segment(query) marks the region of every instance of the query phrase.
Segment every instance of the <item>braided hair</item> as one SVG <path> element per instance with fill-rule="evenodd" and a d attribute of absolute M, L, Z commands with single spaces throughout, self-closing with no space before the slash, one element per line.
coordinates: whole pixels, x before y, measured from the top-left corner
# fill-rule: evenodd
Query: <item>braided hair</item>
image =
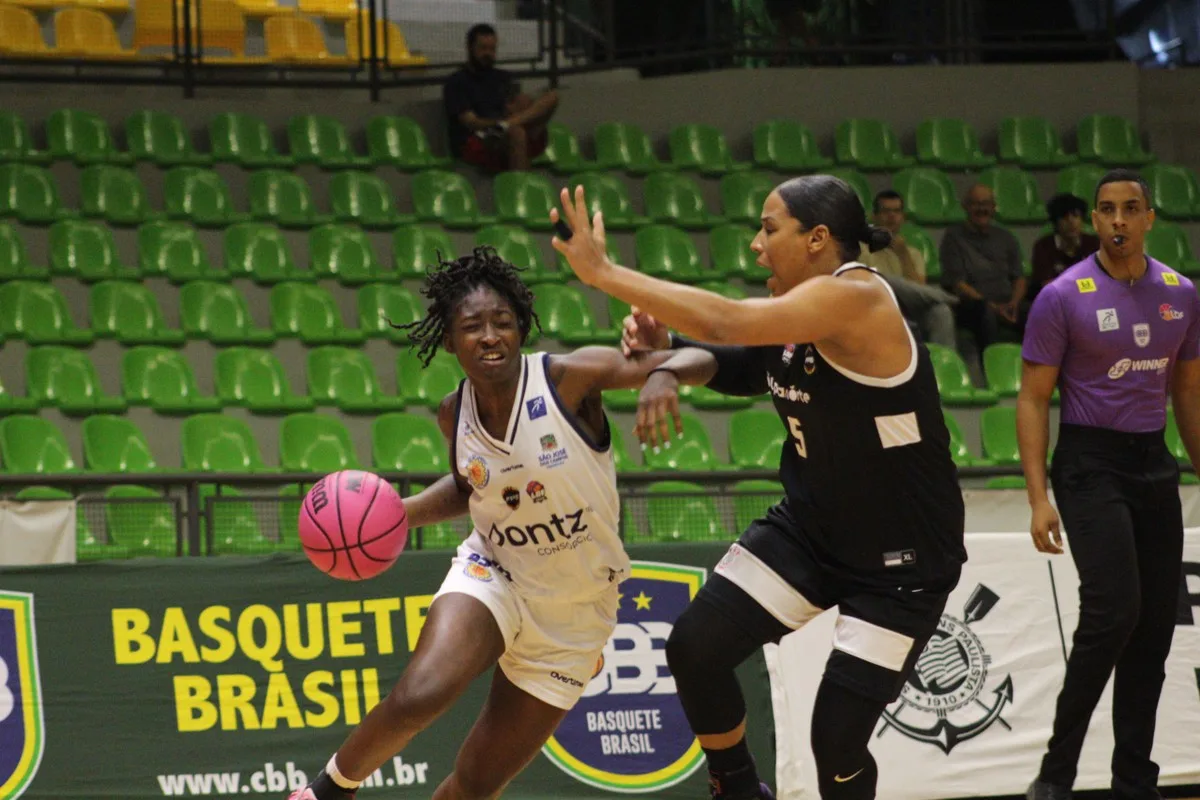
<path fill-rule="evenodd" d="M 518 275 L 521 269 L 503 260 L 492 246 L 475 247 L 472 254 L 448 261 L 438 256 L 438 265 L 428 270 L 422 294 L 431 301 L 425 317 L 412 323 L 392 326 L 409 331 L 412 346 L 419 346 L 418 355 L 424 365 L 429 365 L 451 326 L 454 314 L 462 299 L 481 286 L 492 289 L 508 302 L 516 315 L 523 344 L 535 323 L 540 331 L 540 322 L 533 307 L 534 295 Z"/>

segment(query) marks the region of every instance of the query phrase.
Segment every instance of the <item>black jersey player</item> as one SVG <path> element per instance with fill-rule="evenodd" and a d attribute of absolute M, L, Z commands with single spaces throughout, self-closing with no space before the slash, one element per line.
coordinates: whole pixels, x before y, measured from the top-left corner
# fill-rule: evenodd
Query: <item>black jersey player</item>
<path fill-rule="evenodd" d="M 563 217 L 577 235 L 554 241 L 581 280 L 639 309 L 626 323 L 626 347 L 668 347 L 668 326 L 693 339 L 675 338 L 669 346 L 688 345 L 654 371 L 642 392 L 638 412 L 638 437 L 653 445 L 669 434 L 671 417 L 679 427 L 677 390 L 680 383 L 705 384 L 722 393 L 747 396 L 770 394 L 788 435 L 779 471 L 787 496 L 746 530 L 675 625 L 666 652 L 687 716 L 707 755 L 715 798 L 768 798 L 745 744 L 745 706 L 733 669 L 766 642 L 774 642 L 834 605 L 839 607 L 832 652 L 814 704 L 811 738 L 822 799 L 874 798 L 878 770 L 866 746 L 885 706 L 895 699 L 936 626 L 964 563 L 964 509 L 929 352 L 914 338 L 885 280 L 855 261 L 863 241 L 873 250 L 887 245 L 888 232 L 868 225 L 859 197 L 840 179 L 819 174 L 786 181 L 768 195 L 753 248 L 759 265 L 769 270 L 771 298 L 734 299 L 657 279 L 612 264 L 605 255 L 602 217 L 589 220 L 582 191 L 563 195 Z"/>

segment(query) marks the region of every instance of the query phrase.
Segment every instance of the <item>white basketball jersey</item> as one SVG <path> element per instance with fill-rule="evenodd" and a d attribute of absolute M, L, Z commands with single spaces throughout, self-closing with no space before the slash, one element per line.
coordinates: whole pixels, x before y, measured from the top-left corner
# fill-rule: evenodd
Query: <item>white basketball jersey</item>
<path fill-rule="evenodd" d="M 517 394 L 503 440 L 493 438 L 480 422 L 470 380 L 461 383 L 456 424 L 454 467 L 471 484 L 470 513 L 475 527 L 466 544 L 495 562 L 524 597 L 541 596 L 573 601 L 593 598 L 629 575 L 630 562 L 619 536 L 619 498 L 608 430 L 598 448 L 563 406 L 547 373 L 548 353 L 525 354 Z"/>

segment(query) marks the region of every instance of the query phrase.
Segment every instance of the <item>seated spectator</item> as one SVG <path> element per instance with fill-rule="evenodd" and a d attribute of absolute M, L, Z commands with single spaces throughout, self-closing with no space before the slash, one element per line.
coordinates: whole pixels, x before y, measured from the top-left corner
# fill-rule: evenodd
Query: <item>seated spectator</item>
<path fill-rule="evenodd" d="M 939 251 L 942 270 L 942 285 L 960 298 L 955 311 L 958 325 L 972 333 L 979 353 L 998 339 L 1001 327 L 1007 328 L 1010 334 L 1019 340 L 1022 324 L 1021 305 L 1026 289 L 1019 243 L 1011 232 L 993 224 L 995 201 L 993 191 L 985 185 L 974 185 L 963 200 L 967 221 L 950 227 L 944 232 Z"/>
<path fill-rule="evenodd" d="M 1072 194 L 1062 193 L 1054 196 L 1046 204 L 1047 213 L 1054 232 L 1041 237 L 1034 244 L 1031 257 L 1032 270 L 1029 295 L 1031 301 L 1038 291 L 1066 269 L 1098 251 L 1101 242 L 1096 235 L 1083 233 L 1083 221 L 1088 209 L 1086 201 Z"/>
<path fill-rule="evenodd" d="M 904 315 L 916 323 L 922 337 L 927 341 L 953 349 L 956 347 L 954 314 L 951 307 L 958 299 L 938 286 L 927 285 L 925 260 L 922 253 L 907 243 L 899 231 L 905 220 L 904 200 L 895 190 L 884 190 L 877 194 L 873 201 L 874 223 L 892 233 L 892 241 L 886 249 L 871 253 L 864 247 L 860 257 L 861 262 L 877 270 L 891 286 Z"/>
<path fill-rule="evenodd" d="M 491 25 L 477 23 L 467 33 L 467 64 L 448 78 L 442 90 L 451 149 L 454 155 L 490 173 L 528 169 L 532 160 L 543 152 L 547 145 L 547 125 L 559 102 L 555 91 L 549 91 L 535 99 L 523 94 L 510 72 L 495 67 L 497 51 L 497 33 Z"/>

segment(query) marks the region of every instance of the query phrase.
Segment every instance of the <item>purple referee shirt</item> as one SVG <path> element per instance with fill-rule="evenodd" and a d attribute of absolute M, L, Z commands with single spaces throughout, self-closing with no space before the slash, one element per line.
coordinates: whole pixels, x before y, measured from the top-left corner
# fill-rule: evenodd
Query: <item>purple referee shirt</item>
<path fill-rule="evenodd" d="M 1168 385 L 1175 361 L 1200 358 L 1200 295 L 1191 281 L 1148 256 L 1146 273 L 1133 284 L 1109 277 L 1093 255 L 1067 269 L 1036 295 L 1026 327 L 1022 355 L 1026 361 L 1059 367 L 1058 385 L 1062 399 L 1061 422 L 1128 432 L 1150 432 L 1165 428 Z"/>

